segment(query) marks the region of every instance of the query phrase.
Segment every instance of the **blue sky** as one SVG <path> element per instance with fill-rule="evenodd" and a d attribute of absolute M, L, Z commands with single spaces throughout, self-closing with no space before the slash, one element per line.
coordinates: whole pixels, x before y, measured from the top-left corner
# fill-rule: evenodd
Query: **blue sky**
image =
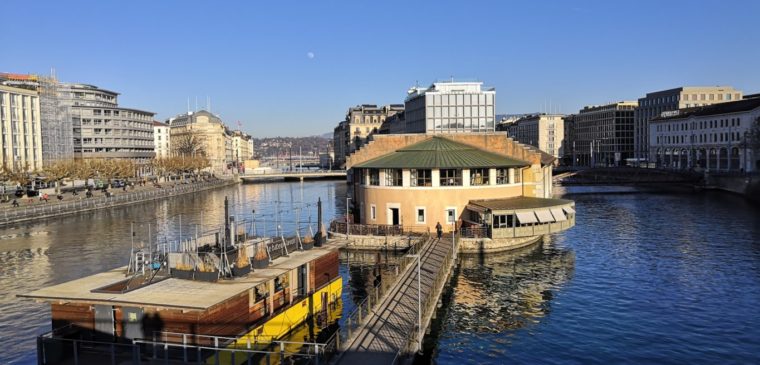
<path fill-rule="evenodd" d="M 280 1 L 264 2 L 158 1 L 3 1 L 0 11 L 0 72 L 47 73 L 54 66 L 60 80 L 88 83 L 120 92 L 120 105 L 157 112 L 160 120 L 185 111 L 188 98 L 204 107 L 207 95 L 212 99 L 212 109 L 233 127 L 239 120 L 245 130 L 257 136 L 303 136 L 330 132 L 350 106 L 363 103 L 402 103 L 406 90 L 417 82 L 425 86 L 438 79 L 477 79 L 497 88 L 497 113 L 517 113 L 543 110 L 551 101 L 552 109 L 569 114 L 586 105 L 619 100 L 634 100 L 647 92 L 684 85 L 732 85 L 748 93 L 760 92 L 760 1 L 458 1 L 454 2 Z"/>

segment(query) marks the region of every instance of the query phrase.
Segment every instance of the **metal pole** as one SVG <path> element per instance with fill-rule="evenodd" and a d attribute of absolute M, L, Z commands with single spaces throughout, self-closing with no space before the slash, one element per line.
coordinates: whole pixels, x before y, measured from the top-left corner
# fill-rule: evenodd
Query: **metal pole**
<path fill-rule="evenodd" d="M 350 233 L 349 226 L 349 214 L 350 210 L 349 205 L 350 207 L 350 202 L 351 198 L 347 196 L 346 201 L 346 237 L 348 238 Z"/>
<path fill-rule="evenodd" d="M 417 259 L 418 263 L 417 267 L 418 281 L 418 351 L 422 351 L 422 338 L 421 315 L 421 258 L 419 254 L 417 254 Z"/>

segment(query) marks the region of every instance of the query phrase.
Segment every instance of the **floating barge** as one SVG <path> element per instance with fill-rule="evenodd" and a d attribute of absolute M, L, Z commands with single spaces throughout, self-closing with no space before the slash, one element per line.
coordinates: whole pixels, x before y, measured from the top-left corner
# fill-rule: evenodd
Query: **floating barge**
<path fill-rule="evenodd" d="M 50 303 L 53 331 L 38 338 L 38 364 L 128 363 L 142 364 L 156 358 L 177 363 L 220 363 L 233 364 L 272 361 L 272 353 L 282 360 L 287 346 L 288 352 L 319 356 L 320 348 L 315 335 L 322 329 L 336 327 L 341 308 L 342 280 L 338 273 L 339 254 L 337 245 L 327 243 L 321 235 L 303 240 L 299 237 L 242 239 L 238 234 L 225 235 L 229 240 L 219 240 L 220 234 L 213 234 L 214 244 L 199 244 L 210 240 L 196 239 L 178 243 L 172 251 L 167 247 L 134 251 L 129 265 L 18 296 Z M 301 337 L 312 342 L 288 342 L 282 340 L 295 330 L 304 331 L 302 323 L 309 327 Z M 228 225 L 224 232 L 238 231 Z"/>

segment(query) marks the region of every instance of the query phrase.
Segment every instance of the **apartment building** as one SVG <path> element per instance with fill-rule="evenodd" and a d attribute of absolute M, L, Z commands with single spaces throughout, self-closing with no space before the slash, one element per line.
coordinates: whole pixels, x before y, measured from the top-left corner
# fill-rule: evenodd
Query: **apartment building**
<path fill-rule="evenodd" d="M 38 93 L 32 90 L 8 86 L 0 85 L 0 127 L 2 131 L 2 137 L 0 141 L 0 166 L 17 171 L 31 171 L 43 169 L 40 109 L 40 102 Z"/>
<path fill-rule="evenodd" d="M 556 158 L 563 156 L 565 147 L 563 143 L 564 135 L 564 115 L 560 114 L 554 114 L 539 113 L 524 116 L 511 123 L 502 123 L 498 125 L 498 130 L 507 131 L 508 136 L 524 144 L 528 144 L 533 146 Z"/>
<path fill-rule="evenodd" d="M 387 118 L 404 111 L 404 106 L 400 104 L 393 104 L 380 107 L 374 104 L 362 104 L 348 109 L 345 119 L 334 130 L 333 142 L 336 153 L 336 166 L 345 166 L 346 157 L 358 149 L 367 142 L 371 135 L 378 133 L 383 124 Z"/>
<path fill-rule="evenodd" d="M 233 159 L 232 139 L 226 126 L 219 117 L 205 110 L 190 112 L 170 118 L 166 122 L 171 128 L 170 132 L 172 143 L 172 153 L 180 155 L 192 155 L 201 154 L 208 158 L 212 169 L 219 173 L 228 172 Z"/>
<path fill-rule="evenodd" d="M 156 121 L 154 121 L 153 124 L 154 146 L 155 154 L 156 158 L 166 158 L 171 156 L 170 131 L 170 125 Z"/>
<path fill-rule="evenodd" d="M 651 139 L 649 135 L 650 128 L 649 124 L 652 119 L 660 116 L 663 112 L 733 101 L 742 100 L 742 91 L 737 90 L 730 86 L 717 86 L 713 87 L 682 87 L 649 93 L 645 97 L 638 99 L 638 106 L 635 111 L 634 122 L 634 156 L 641 160 L 651 159 L 649 155 L 651 149 L 649 143 Z"/>

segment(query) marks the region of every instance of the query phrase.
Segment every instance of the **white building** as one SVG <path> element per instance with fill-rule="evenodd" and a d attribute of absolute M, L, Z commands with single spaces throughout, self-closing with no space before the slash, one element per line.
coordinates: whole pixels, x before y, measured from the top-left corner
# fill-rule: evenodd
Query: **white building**
<path fill-rule="evenodd" d="M 153 122 L 154 147 L 156 158 L 165 158 L 169 157 L 171 152 L 170 137 L 170 125 L 156 121 Z"/>
<path fill-rule="evenodd" d="M 678 169 L 706 168 L 712 171 L 743 171 L 750 172 L 758 170 L 758 153 L 751 148 L 752 143 L 748 143 L 752 136 L 749 132 L 754 124 L 760 123 L 760 98 L 752 98 L 742 100 L 665 112 L 661 116 L 651 120 L 649 135 L 650 155 L 659 167 Z"/>
<path fill-rule="evenodd" d="M 541 113 L 539 114 L 527 115 L 511 123 L 503 123 L 499 124 L 499 130 L 503 130 L 508 132 L 508 136 L 522 143 L 531 145 L 557 158 L 562 157 L 565 146 L 563 146 L 564 134 L 564 114 L 549 114 Z"/>
<path fill-rule="evenodd" d="M 474 132 L 493 132 L 495 128 L 495 88 L 483 89 L 482 82 L 437 82 L 426 88 L 414 87 L 409 90 L 405 103 L 405 123 L 406 133 L 451 133 Z"/>
<path fill-rule="evenodd" d="M 40 100 L 37 92 L 26 89 L 0 85 L 0 125 L 2 129 L 2 137 L 0 141 L 0 165 L 12 170 L 34 171 L 42 168 L 42 147 L 40 113 Z"/>

